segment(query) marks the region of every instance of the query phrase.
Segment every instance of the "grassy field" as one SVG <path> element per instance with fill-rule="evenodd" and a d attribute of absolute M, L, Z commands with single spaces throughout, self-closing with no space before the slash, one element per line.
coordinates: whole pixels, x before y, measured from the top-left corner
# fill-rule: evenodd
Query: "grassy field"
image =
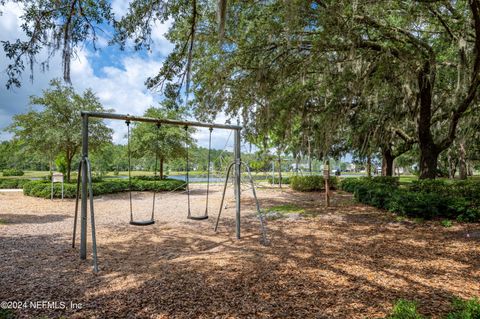
<path fill-rule="evenodd" d="M 49 175 L 49 172 L 47 171 L 24 171 L 24 175 L 22 176 L 6 176 L 4 177 L 2 173 L 1 177 L 7 179 L 26 179 L 37 178 L 41 178 L 45 177 Z"/>

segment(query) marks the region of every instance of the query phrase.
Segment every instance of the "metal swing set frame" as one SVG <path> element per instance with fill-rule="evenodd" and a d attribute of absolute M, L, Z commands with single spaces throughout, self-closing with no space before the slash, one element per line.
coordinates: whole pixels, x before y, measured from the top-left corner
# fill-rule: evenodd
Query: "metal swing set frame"
<path fill-rule="evenodd" d="M 216 233 L 223 206 L 229 177 L 233 168 L 234 174 L 235 218 L 236 238 L 241 239 L 241 204 L 240 200 L 241 192 L 241 166 L 243 165 L 246 169 L 255 201 L 258 215 L 260 222 L 263 243 L 266 244 L 267 240 L 263 217 L 256 194 L 255 187 L 249 167 L 241 161 L 241 134 L 242 126 L 234 125 L 172 120 L 166 119 L 143 117 L 120 114 L 82 111 L 81 113 L 82 121 L 82 155 L 78 170 L 75 211 L 72 241 L 72 247 L 75 248 L 76 233 L 78 216 L 79 200 L 80 198 L 80 259 L 86 260 L 87 256 L 87 217 L 88 205 L 90 212 L 93 263 L 93 268 L 94 272 L 98 272 L 98 264 L 96 238 L 94 205 L 91 164 L 89 158 L 89 135 L 88 131 L 90 118 L 94 118 L 143 122 L 154 123 L 158 125 L 163 124 L 188 127 L 202 127 L 212 129 L 225 129 L 234 131 L 234 160 L 228 167 L 221 202 L 215 227 Z"/>

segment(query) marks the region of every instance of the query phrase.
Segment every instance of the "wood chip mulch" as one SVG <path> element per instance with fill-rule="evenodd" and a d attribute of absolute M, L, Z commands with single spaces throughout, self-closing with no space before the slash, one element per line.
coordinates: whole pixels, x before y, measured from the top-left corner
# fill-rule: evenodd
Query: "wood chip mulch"
<path fill-rule="evenodd" d="M 450 303 L 453 297 L 467 298 L 480 297 L 480 235 L 480 224 L 455 224 L 449 228 L 442 227 L 438 221 L 419 223 L 411 221 L 397 221 L 392 214 L 354 203 L 350 195 L 339 192 L 334 194 L 331 208 L 324 208 L 323 195 L 264 188 L 257 190 L 263 207 L 288 204 L 304 207 L 309 215 L 305 217 L 267 221 L 270 246 L 261 246 L 258 220 L 253 213 L 254 203 L 250 195 L 245 193 L 241 240 L 235 240 L 232 200 L 230 195 L 217 235 L 212 231 L 222 190 L 214 186 L 210 199 L 210 217 L 207 221 L 197 222 L 186 220 L 185 196 L 177 194 L 159 195 L 157 223 L 149 227 L 128 226 L 128 194 L 120 194 L 96 198 L 97 237 L 100 273 L 92 273 L 90 253 L 86 261 L 79 259 L 79 250 L 71 247 L 74 200 L 53 201 L 27 197 L 19 193 L 0 193 L 0 301 L 42 301 L 65 302 L 65 309 L 27 307 L 13 311 L 18 318 L 59 317 L 82 318 L 382 318 L 388 314 L 397 299 L 417 300 L 421 314 L 439 318 L 450 310 Z M 148 216 L 151 199 L 150 193 L 136 193 L 133 204 L 139 217 Z M 192 197 L 192 210 L 200 212 L 205 209 L 204 193 L 199 189 Z M 82 304 L 81 309 L 71 309 L 70 302 Z"/>

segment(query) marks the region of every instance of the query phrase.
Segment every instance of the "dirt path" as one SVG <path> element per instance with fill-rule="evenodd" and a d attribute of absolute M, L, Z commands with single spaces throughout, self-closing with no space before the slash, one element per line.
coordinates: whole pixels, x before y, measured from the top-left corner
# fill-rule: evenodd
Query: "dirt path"
<path fill-rule="evenodd" d="M 422 313 L 436 317 L 447 312 L 453 296 L 467 298 L 480 297 L 480 224 L 456 224 L 450 228 L 441 227 L 438 222 L 416 223 L 404 221 L 398 222 L 389 214 L 352 202 L 350 195 L 336 194 L 333 201 L 335 208 L 324 209 L 321 195 L 262 189 L 258 191 L 264 207 L 283 204 L 293 204 L 305 207 L 312 217 L 280 219 L 268 222 L 269 247 L 261 246 L 258 220 L 253 213 L 253 200 L 247 192 L 243 201 L 242 240 L 235 241 L 232 193 L 217 234 L 212 231 L 215 217 L 198 223 L 186 219 L 186 196 L 179 194 L 159 195 L 157 223 L 149 227 L 128 226 L 128 195 L 122 194 L 98 197 L 95 201 L 100 272 L 97 276 L 91 272 L 91 255 L 86 262 L 79 259 L 78 250 L 70 248 L 74 201 L 53 201 L 27 197 L 19 193 L 0 193 L 0 301 L 57 301 L 56 307 L 66 309 L 50 309 L 44 305 L 34 310 L 31 305 L 15 312 L 19 317 L 28 318 L 41 316 L 79 318 L 272 318 L 372 318 L 384 316 L 398 298 L 417 300 Z M 151 193 L 135 193 L 134 206 L 139 218 L 147 218 L 151 210 Z M 192 197 L 193 211 L 203 214 L 205 202 L 203 185 L 196 185 Z M 211 217 L 216 216 L 220 199 L 220 187 L 215 186 L 211 195 Z M 82 309 L 71 309 L 70 302 L 82 304 Z"/>

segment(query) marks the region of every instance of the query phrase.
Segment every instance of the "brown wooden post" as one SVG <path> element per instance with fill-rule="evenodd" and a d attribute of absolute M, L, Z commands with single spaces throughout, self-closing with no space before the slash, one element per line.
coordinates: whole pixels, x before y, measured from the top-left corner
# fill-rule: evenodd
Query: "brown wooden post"
<path fill-rule="evenodd" d="M 326 207 L 329 207 L 330 205 L 330 192 L 329 181 L 330 173 L 329 160 L 325 160 L 324 163 L 324 170 L 323 172 L 325 184 L 325 199 Z"/>

